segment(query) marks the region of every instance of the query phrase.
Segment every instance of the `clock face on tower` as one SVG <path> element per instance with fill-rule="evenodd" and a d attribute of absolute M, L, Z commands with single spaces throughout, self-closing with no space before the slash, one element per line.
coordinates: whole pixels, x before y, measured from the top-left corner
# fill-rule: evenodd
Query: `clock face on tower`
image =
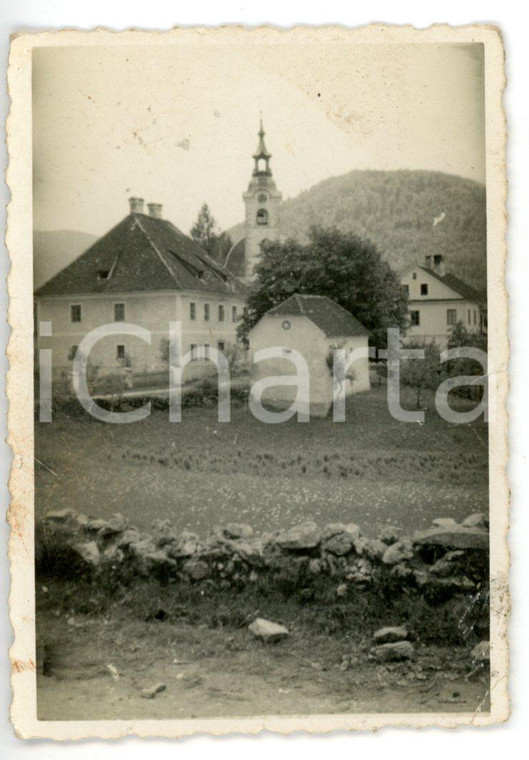
<path fill-rule="evenodd" d="M 263 193 L 260 193 L 257 198 L 258 202 L 262 203 L 266 203 L 268 198 L 267 199 L 267 195 Z"/>

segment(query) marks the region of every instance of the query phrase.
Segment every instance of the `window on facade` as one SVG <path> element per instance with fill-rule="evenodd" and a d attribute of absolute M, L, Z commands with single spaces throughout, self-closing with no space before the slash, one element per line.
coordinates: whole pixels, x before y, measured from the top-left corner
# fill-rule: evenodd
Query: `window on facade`
<path fill-rule="evenodd" d="M 262 208 L 257 211 L 257 224 L 260 225 L 268 225 L 268 212 L 266 209 Z"/>
<path fill-rule="evenodd" d="M 225 348 L 225 342 L 223 341 L 218 341 L 218 349 L 220 352 L 224 352 Z"/>
<path fill-rule="evenodd" d="M 232 306 L 232 322 L 234 322 L 234 323 L 238 321 L 237 307 L 236 306 Z"/>
<path fill-rule="evenodd" d="M 73 361 L 75 358 L 77 353 L 78 345 L 72 345 L 68 353 L 68 359 L 69 359 Z"/>
<path fill-rule="evenodd" d="M 478 324 L 477 323 L 477 310 L 474 310 L 473 317 L 474 325 Z"/>
<path fill-rule="evenodd" d="M 205 303 L 204 306 L 204 319 L 205 321 L 209 321 L 210 317 L 210 305 L 207 303 Z"/>
<path fill-rule="evenodd" d="M 428 295 L 428 284 L 424 283 L 422 283 L 420 287 L 421 296 L 422 295 Z"/>
<path fill-rule="evenodd" d="M 219 322 L 223 322 L 225 317 L 225 312 L 224 305 L 220 304 L 218 308 L 218 320 Z"/>
<path fill-rule="evenodd" d="M 191 360 L 192 362 L 197 361 L 198 358 L 197 353 L 197 345 L 195 344 L 191 344 L 190 347 Z"/>
<path fill-rule="evenodd" d="M 114 321 L 118 322 L 119 321 L 125 321 L 125 303 L 115 303 L 114 306 Z"/>
<path fill-rule="evenodd" d="M 450 325 L 455 325 L 457 322 L 457 310 L 455 309 L 448 309 L 447 312 L 447 324 Z"/>
<path fill-rule="evenodd" d="M 194 302 L 190 302 L 190 318 L 191 320 L 195 320 L 196 318 L 196 303 Z"/>
<path fill-rule="evenodd" d="M 409 285 L 405 284 L 406 285 L 403 285 L 404 294 L 405 294 L 407 298 L 409 295 Z"/>
<path fill-rule="evenodd" d="M 419 326 L 420 324 L 420 312 L 417 310 L 413 310 L 415 311 L 410 311 L 410 322 L 411 326 Z"/>
<path fill-rule="evenodd" d="M 71 322 L 75 322 L 77 323 L 81 322 L 82 318 L 82 312 L 80 304 L 75 304 L 70 306 Z"/>
<path fill-rule="evenodd" d="M 205 343 L 203 352 L 205 361 L 206 360 L 209 360 L 210 356 L 210 345 Z"/>
<path fill-rule="evenodd" d="M 469 308 L 467 311 L 467 319 L 469 326 L 471 323 L 471 311 Z"/>
<path fill-rule="evenodd" d="M 116 348 L 116 359 L 120 361 L 125 359 L 125 346 L 123 345 L 117 345 Z"/>

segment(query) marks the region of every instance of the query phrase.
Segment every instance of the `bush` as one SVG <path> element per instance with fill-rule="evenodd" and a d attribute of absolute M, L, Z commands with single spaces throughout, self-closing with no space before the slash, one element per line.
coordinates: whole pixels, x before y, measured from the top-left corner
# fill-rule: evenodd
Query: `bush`
<path fill-rule="evenodd" d="M 467 330 L 460 320 L 454 327 L 449 338 L 448 345 L 448 349 L 463 347 L 477 348 L 487 354 L 487 336 L 481 333 L 472 333 Z M 454 359 L 447 362 L 447 372 L 449 377 L 453 377 L 461 375 L 474 376 L 478 377 L 483 375 L 483 368 L 481 364 L 474 359 L 464 358 L 459 359 Z M 462 397 L 475 401 L 480 401 L 483 397 L 483 384 L 472 384 L 465 386 L 460 386 L 452 391 L 453 394 Z"/>

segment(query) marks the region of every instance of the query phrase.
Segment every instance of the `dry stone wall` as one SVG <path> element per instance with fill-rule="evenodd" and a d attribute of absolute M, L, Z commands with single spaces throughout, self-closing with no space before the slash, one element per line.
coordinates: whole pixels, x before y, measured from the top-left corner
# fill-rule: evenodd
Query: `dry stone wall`
<path fill-rule="evenodd" d="M 345 597 L 353 590 L 381 586 L 423 594 L 431 601 L 443 601 L 455 595 L 474 594 L 488 587 L 489 543 L 488 521 L 483 514 L 472 514 L 461 525 L 448 518 L 440 518 L 430 528 L 402 536 L 394 527 L 387 527 L 375 538 L 365 537 L 357 524 L 334 523 L 320 528 L 315 522 L 307 521 L 282 531 L 256 534 L 250 525 L 234 523 L 214 528 L 205 538 L 189 531 L 178 531 L 169 520 L 154 520 L 150 531 L 141 531 L 128 523 L 123 515 L 116 514 L 107 519 L 96 519 L 69 509 L 48 512 L 37 524 L 36 533 L 37 572 L 48 575 L 75 576 L 81 574 L 104 583 L 113 578 L 117 581 L 130 582 L 134 578 L 156 577 L 162 582 L 206 584 L 211 588 L 228 589 L 262 582 L 295 584 L 310 601 L 312 584 L 326 582 L 335 598 Z"/>

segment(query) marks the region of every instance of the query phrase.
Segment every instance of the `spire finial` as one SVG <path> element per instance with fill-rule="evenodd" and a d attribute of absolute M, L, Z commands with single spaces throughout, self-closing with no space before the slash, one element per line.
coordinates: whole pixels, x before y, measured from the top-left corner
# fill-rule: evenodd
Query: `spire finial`
<path fill-rule="evenodd" d="M 262 113 L 260 111 L 260 128 L 258 134 L 259 138 L 257 150 L 253 155 L 255 162 L 254 174 L 264 173 L 271 174 L 269 163 L 271 156 L 266 147 L 264 139 L 265 134 L 263 126 Z M 264 160 L 265 164 L 265 168 L 260 166 L 260 160 Z"/>

